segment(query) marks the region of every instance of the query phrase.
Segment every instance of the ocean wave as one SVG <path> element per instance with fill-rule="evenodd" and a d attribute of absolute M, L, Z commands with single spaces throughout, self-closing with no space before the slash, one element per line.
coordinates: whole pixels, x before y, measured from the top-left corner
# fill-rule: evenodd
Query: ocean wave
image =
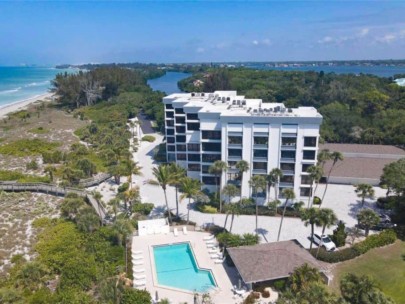
<path fill-rule="evenodd" d="M 46 80 L 48 81 L 36 82 L 30 83 L 24 86 L 24 87 L 28 87 L 39 86 L 45 85 L 50 83 L 50 81 Z"/>
<path fill-rule="evenodd" d="M 17 87 L 19 88 L 8 90 L 6 90 L 0 91 L 0 95 L 3 95 L 17 92 L 21 90 L 21 87 Z"/>

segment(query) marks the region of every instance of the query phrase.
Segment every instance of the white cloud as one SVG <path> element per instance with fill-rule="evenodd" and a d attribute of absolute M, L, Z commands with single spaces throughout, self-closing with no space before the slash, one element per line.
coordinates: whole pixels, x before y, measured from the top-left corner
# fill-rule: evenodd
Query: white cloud
<path fill-rule="evenodd" d="M 196 50 L 197 53 L 204 53 L 205 51 L 205 49 L 201 47 L 198 47 Z"/>
<path fill-rule="evenodd" d="M 390 43 L 394 42 L 397 38 L 398 37 L 394 34 L 391 33 L 387 34 L 383 35 L 385 36 L 378 37 L 375 39 L 377 42 L 390 44 Z"/>
<path fill-rule="evenodd" d="M 317 43 L 322 44 L 326 44 L 331 43 L 335 40 L 333 38 L 329 36 L 326 36 L 321 39 L 317 41 L 319 42 Z"/>
<path fill-rule="evenodd" d="M 370 29 L 368 28 L 364 28 L 362 29 L 361 29 L 357 36 L 360 37 L 362 37 L 367 36 L 370 31 Z"/>
<path fill-rule="evenodd" d="M 265 39 L 263 39 L 262 43 L 265 45 L 271 45 L 271 40 L 267 38 Z"/>
<path fill-rule="evenodd" d="M 258 40 L 254 40 L 252 41 L 253 45 L 259 45 L 259 44 Z"/>

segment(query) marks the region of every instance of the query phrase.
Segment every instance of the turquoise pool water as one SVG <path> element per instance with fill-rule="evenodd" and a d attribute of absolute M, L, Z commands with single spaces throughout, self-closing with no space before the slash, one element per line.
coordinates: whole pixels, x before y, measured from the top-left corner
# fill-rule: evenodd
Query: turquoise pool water
<path fill-rule="evenodd" d="M 217 287 L 215 281 L 211 272 L 207 270 L 199 269 L 194 257 L 192 250 L 189 243 L 181 243 L 177 244 L 160 246 L 154 246 L 153 248 L 157 277 L 159 285 L 161 285 L 190 291 L 205 292 L 214 287 Z"/>

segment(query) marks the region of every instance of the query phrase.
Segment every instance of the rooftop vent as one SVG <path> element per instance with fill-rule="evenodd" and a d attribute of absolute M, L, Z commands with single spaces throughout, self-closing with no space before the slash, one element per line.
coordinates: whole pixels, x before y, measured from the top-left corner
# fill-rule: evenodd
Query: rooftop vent
<path fill-rule="evenodd" d="M 201 96 L 205 96 L 205 93 L 201 93 Z"/>
<path fill-rule="evenodd" d="M 227 97 L 226 100 L 229 101 L 230 101 L 230 97 Z"/>
<path fill-rule="evenodd" d="M 275 111 L 276 113 L 280 111 L 280 106 L 276 106 L 274 109 L 274 113 Z"/>
<path fill-rule="evenodd" d="M 236 105 L 237 101 L 235 100 L 233 100 L 232 103 L 234 105 Z"/>
<path fill-rule="evenodd" d="M 293 113 L 292 108 L 288 108 L 288 113 L 292 113 L 292 111 Z"/>
<path fill-rule="evenodd" d="M 242 103 L 242 105 L 246 105 L 246 100 L 243 100 Z"/>
<path fill-rule="evenodd" d="M 192 94 L 191 92 L 191 96 L 194 97 L 195 95 L 194 91 Z"/>

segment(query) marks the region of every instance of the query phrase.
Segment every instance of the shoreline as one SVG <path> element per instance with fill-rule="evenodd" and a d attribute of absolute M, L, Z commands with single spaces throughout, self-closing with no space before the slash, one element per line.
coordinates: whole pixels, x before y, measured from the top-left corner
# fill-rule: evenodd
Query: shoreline
<path fill-rule="evenodd" d="M 13 103 L 2 106 L 0 106 L 0 118 L 4 118 L 6 116 L 11 113 L 25 108 L 29 105 L 37 101 L 46 99 L 54 97 L 54 93 L 45 93 L 43 94 L 37 95 L 26 99 L 14 102 Z"/>

